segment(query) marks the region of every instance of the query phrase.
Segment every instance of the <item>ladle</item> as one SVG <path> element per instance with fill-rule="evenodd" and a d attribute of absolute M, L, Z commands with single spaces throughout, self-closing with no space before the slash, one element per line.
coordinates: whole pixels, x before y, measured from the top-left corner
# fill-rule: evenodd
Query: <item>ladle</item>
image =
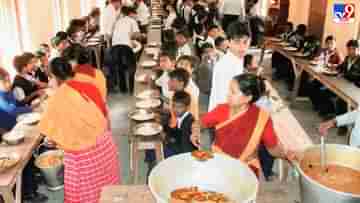
<path fill-rule="evenodd" d="M 320 153 L 320 162 L 322 171 L 324 174 L 327 170 L 326 165 L 326 147 L 325 140 L 324 136 L 321 136 L 321 140 Z"/>

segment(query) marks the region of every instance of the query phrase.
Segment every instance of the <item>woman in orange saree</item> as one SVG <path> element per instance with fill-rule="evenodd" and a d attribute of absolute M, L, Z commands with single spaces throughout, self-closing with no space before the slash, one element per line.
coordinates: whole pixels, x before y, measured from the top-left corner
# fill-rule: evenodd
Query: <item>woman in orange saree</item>
<path fill-rule="evenodd" d="M 75 75 L 73 79 L 79 81 L 88 82 L 94 84 L 99 90 L 104 100 L 106 100 L 107 94 L 106 79 L 102 71 L 98 69 L 97 69 L 90 64 L 90 51 L 86 48 L 78 44 L 74 44 L 63 51 L 62 56 L 63 57 L 72 65 Z"/>
<path fill-rule="evenodd" d="M 120 184 L 118 154 L 116 146 L 112 138 L 111 131 L 108 126 L 108 114 L 104 99 L 96 86 L 90 83 L 74 80 L 74 74 L 71 66 L 64 58 L 55 58 L 50 65 L 51 76 L 56 80 L 58 87 L 54 95 L 50 97 L 47 108 L 43 115 L 38 127 L 41 134 L 44 135 L 60 149 L 64 150 L 64 163 L 65 167 L 64 184 L 64 203 L 98 203 L 100 196 L 101 188 L 107 185 Z"/>
<path fill-rule="evenodd" d="M 254 173 L 259 176 L 261 167 L 258 157 L 258 148 L 261 143 L 263 143 L 272 155 L 276 157 L 282 158 L 286 157 L 274 131 L 273 124 L 269 114 L 265 111 L 255 106 L 254 102 L 258 100 L 261 95 L 260 87 L 262 80 L 256 76 L 251 74 L 243 74 L 233 78 L 230 84 L 227 102 L 228 103 L 219 105 L 213 110 L 204 115 L 201 119 L 202 126 L 209 128 L 215 128 L 215 140 L 212 146 L 212 151 L 219 153 L 223 153 L 247 163 Z M 194 136 L 192 139 L 194 143 L 198 143 L 198 137 Z"/>

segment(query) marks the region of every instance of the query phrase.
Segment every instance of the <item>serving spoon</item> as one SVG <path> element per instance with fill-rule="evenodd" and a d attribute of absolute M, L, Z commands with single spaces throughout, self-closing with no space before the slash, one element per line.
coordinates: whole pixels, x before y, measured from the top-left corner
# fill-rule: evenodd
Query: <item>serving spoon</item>
<path fill-rule="evenodd" d="M 322 172 L 323 174 L 327 172 L 326 161 L 326 149 L 325 140 L 324 136 L 321 136 L 321 140 L 320 153 L 320 161 Z"/>

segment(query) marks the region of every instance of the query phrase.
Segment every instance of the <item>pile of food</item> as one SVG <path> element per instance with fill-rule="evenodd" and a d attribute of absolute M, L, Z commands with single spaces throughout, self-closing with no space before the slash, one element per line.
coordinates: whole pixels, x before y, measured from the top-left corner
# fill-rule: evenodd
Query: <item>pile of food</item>
<path fill-rule="evenodd" d="M 48 154 L 50 155 L 41 156 L 36 160 L 37 164 L 36 165 L 41 168 L 49 168 L 60 165 L 63 163 L 63 156 L 59 154 L 58 155 L 54 154 Z"/>
<path fill-rule="evenodd" d="M 212 152 L 197 150 L 195 152 L 194 150 L 191 154 L 193 157 L 199 161 L 206 161 L 213 158 L 214 156 Z"/>
<path fill-rule="evenodd" d="M 4 155 L 0 155 L 0 172 L 2 172 L 13 167 L 14 166 L 19 162 L 20 158 L 17 154 L 11 154 L 7 155 L 3 154 Z"/>
<path fill-rule="evenodd" d="M 329 188 L 342 192 L 355 194 L 360 195 L 360 171 L 351 168 L 338 165 L 332 164 L 327 165 L 325 171 L 321 168 L 320 164 L 314 165 L 316 164 L 302 163 L 301 167 L 306 175 L 317 182 Z"/>
<path fill-rule="evenodd" d="M 186 188 L 182 188 L 175 190 L 171 192 L 171 196 L 170 203 L 235 203 L 232 201 L 225 195 L 221 193 L 209 191 L 202 191 L 197 187 L 190 187 Z"/>

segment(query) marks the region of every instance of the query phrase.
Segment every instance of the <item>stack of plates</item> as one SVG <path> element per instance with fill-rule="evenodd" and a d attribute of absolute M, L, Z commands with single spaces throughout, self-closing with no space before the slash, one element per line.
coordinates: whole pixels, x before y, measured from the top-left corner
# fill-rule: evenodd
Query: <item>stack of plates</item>
<path fill-rule="evenodd" d="M 150 109 L 159 107 L 161 105 L 161 101 L 158 99 L 145 99 L 147 100 L 143 100 L 136 102 L 136 108 L 145 109 Z"/>

